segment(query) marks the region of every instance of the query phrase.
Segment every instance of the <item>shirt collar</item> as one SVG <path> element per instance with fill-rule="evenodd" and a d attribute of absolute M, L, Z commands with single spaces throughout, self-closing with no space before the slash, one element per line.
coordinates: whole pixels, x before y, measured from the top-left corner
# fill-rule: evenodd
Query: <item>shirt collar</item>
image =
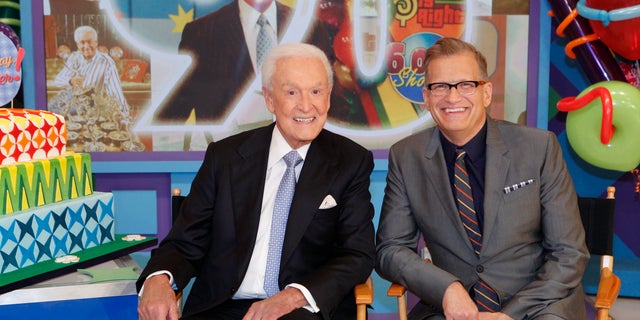
<path fill-rule="evenodd" d="M 442 145 L 445 158 L 447 162 L 454 162 L 456 150 L 458 148 L 464 149 L 472 162 L 475 162 L 482 157 L 486 149 L 486 143 L 487 129 L 488 125 L 486 120 L 481 130 L 469 141 L 465 145 L 461 146 L 457 146 L 445 138 L 444 135 L 440 134 L 441 145 Z"/>
<path fill-rule="evenodd" d="M 252 26 L 256 25 L 258 20 L 261 13 L 243 1 L 238 1 L 240 18 L 243 26 Z M 277 16 L 276 1 L 273 1 L 271 5 L 265 10 L 263 14 L 265 15 L 270 25 L 277 34 Z"/>
<path fill-rule="evenodd" d="M 89 59 L 86 58 L 82 53 L 83 52 L 78 51 L 80 54 L 82 58 L 82 60 L 89 62 L 96 60 L 96 58 L 99 54 L 103 54 L 101 52 L 96 49 L 96 51 L 93 56 Z"/>
<path fill-rule="evenodd" d="M 279 130 L 277 125 L 275 125 L 272 134 L 271 142 L 269 152 L 269 156 L 268 161 L 267 168 L 271 168 L 274 164 L 281 160 L 283 156 L 292 150 Z M 304 161 L 309 150 L 310 144 L 306 144 L 296 150 Z"/>

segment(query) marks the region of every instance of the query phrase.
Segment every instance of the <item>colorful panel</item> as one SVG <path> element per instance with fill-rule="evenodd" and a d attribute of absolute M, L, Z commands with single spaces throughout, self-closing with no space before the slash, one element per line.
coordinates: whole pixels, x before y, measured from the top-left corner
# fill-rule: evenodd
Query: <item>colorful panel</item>
<path fill-rule="evenodd" d="M 138 298 L 135 293 L 116 296 L 108 296 L 96 298 L 55 300 L 33 303 L 25 303 L 0 306 L 0 311 L 6 319 L 30 319 L 69 320 L 92 319 L 109 319 L 138 320 L 137 312 Z M 82 290 L 82 287 L 78 287 L 77 290 Z M 98 314 L 96 310 L 100 310 Z"/>
<path fill-rule="evenodd" d="M 614 218 L 615 223 L 614 227 L 615 235 L 613 251 L 614 255 L 614 273 L 620 277 L 622 284 L 620 291 L 620 296 L 633 297 L 640 297 L 640 286 L 636 285 L 640 282 L 640 234 L 637 227 L 640 223 L 640 215 L 638 215 L 638 201 L 640 192 L 636 192 L 636 178 L 632 171 L 619 171 L 602 168 L 590 164 L 577 153 L 570 144 L 567 133 L 566 120 L 568 113 L 558 111 L 557 106 L 559 99 L 577 96 L 587 87 L 595 83 L 591 78 L 597 77 L 598 68 L 585 69 L 581 65 L 580 57 L 573 59 L 566 58 L 565 47 L 571 39 L 559 38 L 554 32 L 558 24 L 553 23 L 553 30 L 549 38 L 549 61 L 541 61 L 540 65 L 549 62 L 549 79 L 548 120 L 547 125 L 549 130 L 554 132 L 558 137 L 568 169 L 572 177 L 578 195 L 586 197 L 604 197 L 605 191 L 608 186 L 616 186 L 616 210 Z M 593 294 L 597 288 L 596 281 L 599 277 L 599 257 L 593 256 L 583 278 L 583 285 L 587 293 Z M 583 130 L 600 130 L 584 126 Z M 621 66 L 626 62 L 618 61 Z M 631 78 L 628 83 L 634 83 Z M 608 76 L 613 78 L 613 73 Z"/>
<path fill-rule="evenodd" d="M 38 160 L 4 166 L 0 166 L 0 215 L 4 215 L 51 203 L 72 199 L 92 194 L 93 190 L 91 159 L 89 154 L 83 154 L 67 153 L 66 155 L 44 160 Z"/>
<path fill-rule="evenodd" d="M 64 117 L 48 111 L 41 110 L 19 109 L 0 109 L 0 165 L 5 165 L 17 162 L 22 162 L 39 159 L 44 159 L 61 155 L 66 152 L 67 136 L 67 130 Z"/>
<path fill-rule="evenodd" d="M 68 200 L 39 207 L 12 215 L 0 216 L 0 275 L 9 272 L 40 262 L 45 261 L 113 241 L 114 237 L 114 220 L 113 197 L 111 193 L 96 192 L 91 195 L 81 198 Z"/>

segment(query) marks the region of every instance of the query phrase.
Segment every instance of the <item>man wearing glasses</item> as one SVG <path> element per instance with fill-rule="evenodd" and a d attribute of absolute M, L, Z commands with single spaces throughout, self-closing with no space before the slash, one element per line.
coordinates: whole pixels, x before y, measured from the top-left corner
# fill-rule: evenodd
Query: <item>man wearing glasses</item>
<path fill-rule="evenodd" d="M 377 235 L 377 272 L 385 278 L 402 285 L 421 299 L 411 311 L 408 319 L 563 319 L 585 319 L 584 293 L 580 283 L 589 255 L 584 242 L 584 233 L 578 210 L 576 193 L 555 135 L 549 132 L 492 119 L 486 114 L 492 98 L 492 84 L 488 79 L 486 60 L 475 47 L 458 39 L 442 38 L 427 50 L 425 58 L 425 85 L 423 93 L 425 103 L 437 125 L 398 142 L 390 150 L 387 183 Z M 432 263 L 426 263 L 416 252 L 421 235 L 430 253 Z"/>

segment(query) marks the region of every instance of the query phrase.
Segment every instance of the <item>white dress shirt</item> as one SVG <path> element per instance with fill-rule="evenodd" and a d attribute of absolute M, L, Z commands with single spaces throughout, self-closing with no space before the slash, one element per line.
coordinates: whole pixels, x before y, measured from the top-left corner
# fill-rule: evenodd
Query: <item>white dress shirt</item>
<path fill-rule="evenodd" d="M 249 5 L 243 1 L 238 1 L 240 17 L 246 43 L 256 75 L 260 72 L 257 67 L 257 62 L 256 43 L 258 34 L 260 30 L 260 27 L 257 23 L 258 19 L 261 14 L 264 14 L 269 23 L 270 29 L 269 33 L 273 39 L 273 43 L 277 43 L 277 16 L 276 1 L 272 1 L 271 5 L 262 13 Z"/>
<path fill-rule="evenodd" d="M 286 170 L 286 164 L 282 157 L 292 150 L 282 135 L 277 126 L 275 126 L 272 135 L 267 166 L 267 170 L 260 218 L 256 241 L 247 272 L 240 286 L 233 299 L 257 299 L 266 298 L 267 296 L 263 287 L 267 260 L 269 240 L 274 206 L 276 196 L 280 182 Z M 308 290 L 302 285 L 293 283 L 288 286 L 297 288 L 303 293 L 308 303 L 305 308 L 313 312 L 318 312 L 319 310 L 313 298 Z M 303 166 L 310 144 L 301 147 L 296 150 L 299 154 L 303 161 L 295 167 L 296 177 L 297 181 Z"/>

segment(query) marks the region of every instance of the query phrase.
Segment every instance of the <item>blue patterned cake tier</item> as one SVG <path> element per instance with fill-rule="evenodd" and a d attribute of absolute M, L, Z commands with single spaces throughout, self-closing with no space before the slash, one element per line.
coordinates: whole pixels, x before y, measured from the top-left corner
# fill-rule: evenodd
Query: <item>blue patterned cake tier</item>
<path fill-rule="evenodd" d="M 113 193 L 95 192 L 91 195 L 37 207 L 22 211 L 6 216 L 0 216 L 0 275 L 40 262 L 66 255 L 113 241 L 114 237 L 114 224 Z"/>

